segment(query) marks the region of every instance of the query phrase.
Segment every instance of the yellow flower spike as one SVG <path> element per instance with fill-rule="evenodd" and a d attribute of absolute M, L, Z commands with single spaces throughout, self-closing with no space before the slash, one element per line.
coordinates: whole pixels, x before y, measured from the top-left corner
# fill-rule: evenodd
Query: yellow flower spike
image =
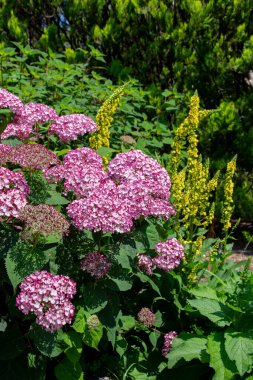
<path fill-rule="evenodd" d="M 227 165 L 226 178 L 225 176 L 224 195 L 223 212 L 222 216 L 223 230 L 226 234 L 228 230 L 231 226 L 231 218 L 233 211 L 233 195 L 234 185 L 233 178 L 236 168 L 236 161 L 237 157 L 235 156 Z"/>
<path fill-rule="evenodd" d="M 98 127 L 97 131 L 93 133 L 89 140 L 89 144 L 92 149 L 96 150 L 102 146 L 109 147 L 110 145 L 110 127 L 113 120 L 113 116 L 115 113 L 119 104 L 121 96 L 124 94 L 124 90 L 127 84 L 125 84 L 114 91 L 112 95 L 103 103 L 98 112 L 96 118 L 96 122 Z"/>

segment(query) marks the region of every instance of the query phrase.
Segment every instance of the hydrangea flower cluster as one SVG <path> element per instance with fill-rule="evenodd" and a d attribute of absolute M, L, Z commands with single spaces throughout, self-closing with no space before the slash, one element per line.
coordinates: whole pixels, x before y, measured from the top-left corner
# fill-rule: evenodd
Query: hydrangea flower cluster
<path fill-rule="evenodd" d="M 102 158 L 95 152 L 91 148 L 83 148 L 79 148 L 69 152 L 65 155 L 63 164 L 55 166 L 44 171 L 45 178 L 50 182 L 57 182 L 64 179 L 65 194 L 72 190 L 77 197 L 85 197 L 91 194 L 95 188 L 99 186 L 101 180 L 107 178 L 107 174 L 103 171 Z"/>
<path fill-rule="evenodd" d="M 77 200 L 74 201 L 67 206 L 67 211 L 72 220 L 75 227 L 81 230 L 86 229 L 96 231 L 110 232 L 112 233 L 116 232 L 123 233 L 130 231 L 133 225 L 133 216 L 130 204 L 120 196 L 116 185 L 113 181 L 105 180 L 104 182 L 100 182 L 100 186 L 96 188 L 88 197 Z"/>
<path fill-rule="evenodd" d="M 11 123 L 7 125 L 4 131 L 1 135 L 1 139 L 6 139 L 11 136 L 16 136 L 21 140 L 27 139 L 33 131 L 33 129 L 32 125 L 25 123 L 19 124 L 15 123 Z"/>
<path fill-rule="evenodd" d="M 108 261 L 107 257 L 99 252 L 93 252 L 88 254 L 87 254 L 85 258 L 80 262 L 81 269 L 97 279 L 103 278 L 109 271 L 111 268 L 111 263 Z"/>
<path fill-rule="evenodd" d="M 179 266 L 181 261 L 184 257 L 184 247 L 180 244 L 176 238 L 172 238 L 170 239 L 169 239 L 165 242 L 159 242 L 155 247 L 155 251 L 160 254 L 159 255 L 153 259 L 153 264 L 157 266 L 159 268 L 166 272 Z"/>
<path fill-rule="evenodd" d="M 73 191 L 77 197 L 81 198 L 71 203 L 67 208 L 68 214 L 73 220 L 73 224 L 79 229 L 88 229 L 96 231 L 111 232 L 127 232 L 132 228 L 134 219 L 138 219 L 141 216 L 147 217 L 151 216 L 168 218 L 175 213 L 175 209 L 167 199 L 169 195 L 170 181 L 169 177 L 165 169 L 160 166 L 158 162 L 145 155 L 140 151 L 131 151 L 127 153 L 117 155 L 110 163 L 107 172 L 103 171 L 102 159 L 92 150 L 88 148 L 81 148 L 68 152 L 64 158 L 63 164 L 48 169 L 44 171 L 45 178 L 50 182 L 57 182 L 64 179 L 65 193 Z"/>
<path fill-rule="evenodd" d="M 48 121 L 57 119 L 59 117 L 55 110 L 52 108 L 42 103 L 27 103 L 29 104 L 25 104 L 15 116 L 13 122 L 14 120 L 14 124 L 28 124 L 33 126 L 36 122 L 42 124 Z"/>
<path fill-rule="evenodd" d="M 137 183 L 137 180 L 144 184 L 150 194 L 156 197 L 167 200 L 170 196 L 170 192 L 169 192 L 171 185 L 170 179 L 166 170 L 154 159 L 146 155 L 141 150 L 131 150 L 130 152 L 117 154 L 115 158 L 109 162 L 107 170 L 109 177 L 118 183 L 127 183 L 132 182 Z"/>
<path fill-rule="evenodd" d="M 24 207 L 27 203 L 26 197 L 28 196 L 30 190 L 28 185 L 24 178 L 23 173 L 12 172 L 11 170 L 1 167 L 0 168 L 0 216 L 4 216 L 11 217 L 9 216 L 17 217 L 20 209 Z"/>
<path fill-rule="evenodd" d="M 51 124 L 49 131 L 50 134 L 56 134 L 62 142 L 68 142 L 72 140 L 76 140 L 80 136 L 84 135 L 86 133 L 92 133 L 97 130 L 97 126 L 95 122 L 90 118 L 84 115 L 80 114 L 70 114 L 72 115 L 67 115 L 59 117 Z"/>
<path fill-rule="evenodd" d="M 165 334 L 164 339 L 164 344 L 162 350 L 162 355 L 165 356 L 170 352 L 173 342 L 174 339 L 178 336 L 177 332 L 173 331 L 169 331 L 171 332 Z"/>
<path fill-rule="evenodd" d="M 151 327 L 155 324 L 156 320 L 156 316 L 155 315 L 149 308 L 145 307 L 143 307 L 138 313 L 137 317 L 139 321 L 143 323 L 146 327 L 150 328 Z"/>
<path fill-rule="evenodd" d="M 42 233 L 46 235 L 57 234 L 62 236 L 68 233 L 69 229 L 69 223 L 55 207 L 49 205 L 43 204 L 38 205 L 27 205 L 20 211 L 19 215 L 19 219 L 25 223 L 24 233 L 30 232 L 35 233 Z"/>
<path fill-rule="evenodd" d="M 16 300 L 16 304 L 19 310 L 25 314 L 31 312 L 36 315 L 36 323 L 38 324 L 47 331 L 53 332 L 62 328 L 66 324 L 71 322 L 74 315 L 74 306 L 70 301 L 76 292 L 76 283 L 66 276 L 58 275 L 54 275 L 45 271 L 36 272 L 26 277 L 20 286 L 21 291 Z"/>
<path fill-rule="evenodd" d="M 154 258 L 146 255 L 139 255 L 138 260 L 138 267 L 144 272 L 149 275 L 152 275 L 154 267 L 155 266 L 161 269 L 166 272 L 170 270 L 174 269 L 180 265 L 180 263 L 184 256 L 184 247 L 180 244 L 176 238 L 172 238 L 164 242 L 160 242 L 155 246 L 155 250 L 159 255 Z"/>
<path fill-rule="evenodd" d="M 25 168 L 38 169 L 44 169 L 49 167 L 52 165 L 57 165 L 60 161 L 56 154 L 46 148 L 42 145 L 38 144 L 21 144 L 11 148 L 9 152 L 7 158 L 8 161 L 16 164 L 20 166 Z"/>
<path fill-rule="evenodd" d="M 12 147 L 8 145 L 4 144 L 0 144 L 0 165 L 2 165 L 6 164 L 8 155 L 12 149 Z"/>
<path fill-rule="evenodd" d="M 16 96 L 5 89 L 1 88 L 0 89 L 0 108 L 9 108 L 13 113 L 20 112 L 20 111 L 23 107 L 23 104 L 21 100 Z"/>

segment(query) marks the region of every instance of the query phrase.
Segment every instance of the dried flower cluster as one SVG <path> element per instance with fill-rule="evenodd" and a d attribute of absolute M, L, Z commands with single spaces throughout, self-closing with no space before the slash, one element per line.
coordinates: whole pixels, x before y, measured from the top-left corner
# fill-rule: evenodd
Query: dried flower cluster
<path fill-rule="evenodd" d="M 103 278 L 109 271 L 111 267 L 111 263 L 108 261 L 107 257 L 99 252 L 91 252 L 93 253 L 88 253 L 84 259 L 80 262 L 81 269 L 97 279 Z"/>
<path fill-rule="evenodd" d="M 155 250 L 159 255 L 154 258 L 146 255 L 139 255 L 138 260 L 138 267 L 144 272 L 149 275 L 152 275 L 154 267 L 155 266 L 161 269 L 166 272 L 170 270 L 174 269 L 180 265 L 181 261 L 184 257 L 184 249 L 182 245 L 178 241 L 176 238 L 172 238 L 164 242 L 160 242 L 155 246 Z"/>
<path fill-rule="evenodd" d="M 24 178 L 23 173 L 14 172 L 6 168 L 0 167 L 0 216 L 4 216 L 11 217 L 9 216 L 17 217 L 19 213 L 19 210 L 27 204 L 26 198 L 28 195 L 30 190 L 28 185 Z"/>
<path fill-rule="evenodd" d="M 21 144 L 11 148 L 9 152 L 6 159 L 10 162 L 14 163 L 24 168 L 37 169 L 44 169 L 57 164 L 60 162 L 56 154 L 52 152 L 46 148 L 42 145 L 38 144 Z"/>
<path fill-rule="evenodd" d="M 173 340 L 179 335 L 174 331 L 170 331 L 170 332 L 165 334 L 164 339 L 164 344 L 162 350 L 162 355 L 165 356 L 170 352 L 173 342 Z"/>
<path fill-rule="evenodd" d="M 86 133 L 91 133 L 97 130 L 97 126 L 95 122 L 90 118 L 84 115 L 80 114 L 73 114 L 69 115 L 63 116 L 57 118 L 51 125 L 49 131 L 50 134 L 56 134 L 62 142 L 68 142 L 72 140 L 76 140 L 80 136 L 84 135 Z"/>
<path fill-rule="evenodd" d="M 43 204 L 38 205 L 27 205 L 20 211 L 19 215 L 19 219 L 24 222 L 24 233 L 30 232 L 31 233 L 41 233 L 46 235 L 55 234 L 63 236 L 63 235 L 68 233 L 69 227 L 69 223 L 55 207 L 49 205 Z"/>
<path fill-rule="evenodd" d="M 71 323 L 74 313 L 74 306 L 70 301 L 76 292 L 76 283 L 66 276 L 58 275 L 54 275 L 45 271 L 36 272 L 26 277 L 20 286 L 21 291 L 16 300 L 16 304 L 20 311 L 27 315 L 30 311 L 36 315 L 36 321 L 41 327 L 47 331 L 53 332 L 62 328 L 66 323 Z"/>
<path fill-rule="evenodd" d="M 137 317 L 139 321 L 143 323 L 146 327 L 150 328 L 151 327 L 155 324 L 156 320 L 156 316 L 155 315 L 149 308 L 145 307 L 143 307 L 138 313 Z"/>

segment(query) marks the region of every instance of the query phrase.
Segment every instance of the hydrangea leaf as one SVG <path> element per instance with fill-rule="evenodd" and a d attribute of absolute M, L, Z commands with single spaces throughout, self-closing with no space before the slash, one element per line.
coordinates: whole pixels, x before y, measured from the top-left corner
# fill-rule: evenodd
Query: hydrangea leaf
<path fill-rule="evenodd" d="M 0 332 L 0 360 L 6 360 L 15 358 L 21 354 L 25 349 L 26 346 L 23 334 L 18 330 L 15 329 L 3 332 Z"/>
<path fill-rule="evenodd" d="M 54 333 L 48 332 L 44 330 L 39 326 L 35 324 L 33 324 L 30 329 L 29 334 L 30 338 L 34 341 L 34 343 L 37 348 L 42 354 L 51 358 L 59 356 L 63 351 L 63 343 L 60 331 L 56 333 Z"/>
<path fill-rule="evenodd" d="M 82 369 L 79 363 L 72 363 L 68 358 L 64 358 L 55 368 L 55 374 L 57 379 L 62 380 L 62 379 L 67 380 L 83 380 L 84 378 Z"/>

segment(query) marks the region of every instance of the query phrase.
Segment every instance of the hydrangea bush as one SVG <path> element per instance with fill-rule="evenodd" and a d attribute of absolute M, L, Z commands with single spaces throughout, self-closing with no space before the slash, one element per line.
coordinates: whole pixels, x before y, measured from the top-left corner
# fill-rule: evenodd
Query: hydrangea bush
<path fill-rule="evenodd" d="M 247 341 L 244 329 L 239 329 L 238 320 L 243 325 L 244 312 L 253 317 L 253 311 L 246 301 L 251 291 L 248 267 L 239 273 L 230 262 L 223 263 L 223 267 L 210 266 L 210 260 L 198 254 L 198 265 L 195 269 L 191 244 L 183 241 L 183 230 L 172 228 L 181 218 L 170 199 L 171 181 L 168 172 L 158 161 L 139 150 L 119 152 L 110 159 L 104 154 L 89 147 L 94 145 L 94 138 L 101 142 L 99 135 L 109 136 L 106 130 L 122 94 L 122 87 L 98 112 L 99 128 L 90 117 L 80 114 L 59 115 L 50 107 L 37 103 L 26 104 L 5 89 L 0 89 L 0 107 L 9 109 L 11 121 L 1 135 L 0 154 L 0 220 L 2 292 L 5 302 L 1 311 L 0 356 L 3 378 L 15 378 L 15 371 L 21 367 L 25 377 L 33 378 L 82 379 L 97 379 L 107 375 L 112 379 L 181 379 L 189 369 L 195 379 L 214 374 L 217 379 L 232 379 L 235 373 L 242 376 L 253 368 L 251 341 Z M 208 238 L 201 249 L 203 253 L 214 252 L 216 241 Z M 243 341 L 244 358 L 240 361 L 232 349 L 239 341 Z M 227 370 L 227 377 L 219 377 L 224 364 Z"/>

